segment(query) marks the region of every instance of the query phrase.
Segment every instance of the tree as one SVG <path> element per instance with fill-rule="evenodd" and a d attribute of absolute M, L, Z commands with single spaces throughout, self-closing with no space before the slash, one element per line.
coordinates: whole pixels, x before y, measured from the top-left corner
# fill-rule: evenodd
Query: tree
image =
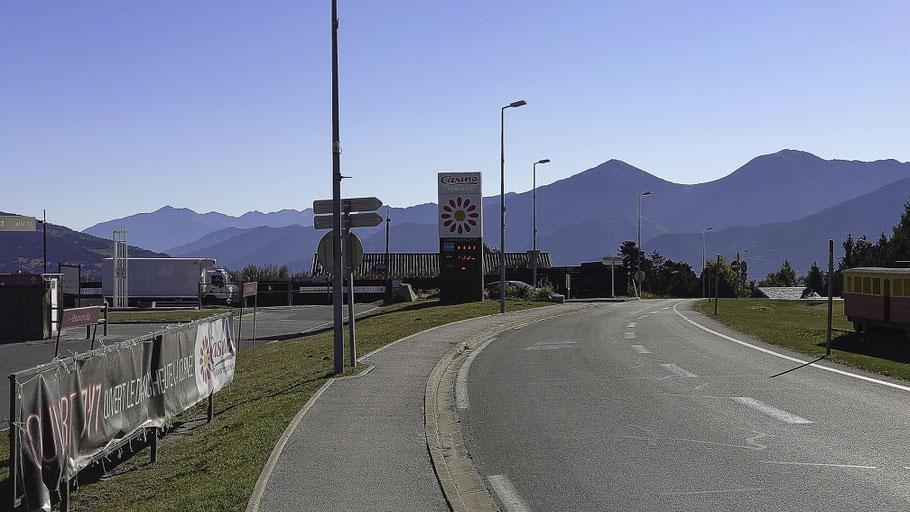
<path fill-rule="evenodd" d="M 819 267 L 816 262 L 813 262 L 807 274 L 803 279 L 804 285 L 821 295 L 827 295 L 826 280 Z"/>
<path fill-rule="evenodd" d="M 796 274 L 794 270 L 789 263 L 789 262 L 786 258 L 777 274 L 779 281 L 782 283 L 781 286 L 786 286 L 791 287 L 797 285 L 797 278 Z"/>
<path fill-rule="evenodd" d="M 715 275 L 719 281 L 719 288 L 718 293 L 720 297 L 736 297 L 739 278 L 736 272 L 735 274 L 722 256 L 719 261 L 719 268 L 716 260 L 708 260 L 705 272 L 708 284 L 708 296 L 714 296 L 716 287 Z"/>

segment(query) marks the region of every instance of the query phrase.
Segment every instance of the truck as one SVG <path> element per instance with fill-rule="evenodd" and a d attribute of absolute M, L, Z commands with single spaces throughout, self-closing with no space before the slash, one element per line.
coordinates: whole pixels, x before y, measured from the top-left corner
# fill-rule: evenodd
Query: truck
<path fill-rule="evenodd" d="M 223 268 L 216 268 L 214 258 L 127 258 L 127 296 L 130 305 L 136 305 L 139 301 L 170 305 L 195 304 L 201 299 L 203 304 L 230 304 L 238 302 L 240 298 L 240 290 L 238 286 L 230 284 L 227 271 Z M 114 291 L 113 258 L 104 258 L 102 264 L 102 296 L 111 303 Z"/>

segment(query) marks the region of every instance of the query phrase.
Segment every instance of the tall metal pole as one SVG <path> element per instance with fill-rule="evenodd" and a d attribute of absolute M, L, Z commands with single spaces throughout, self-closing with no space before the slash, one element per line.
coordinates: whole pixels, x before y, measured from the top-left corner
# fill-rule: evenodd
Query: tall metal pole
<path fill-rule="evenodd" d="M 719 277 L 720 259 L 721 257 L 718 253 L 717 257 L 715 271 L 715 294 L 714 311 L 716 317 L 718 312 L 719 288 Z"/>
<path fill-rule="evenodd" d="M 43 273 L 47 273 L 47 259 L 46 240 L 46 236 L 47 232 L 46 227 L 46 208 L 43 211 L 43 218 L 42 222 L 43 230 Z"/>
<path fill-rule="evenodd" d="M 389 208 L 387 205 L 386 217 L 385 224 L 386 222 L 385 241 L 385 288 L 386 286 L 385 295 L 385 300 L 387 304 L 391 302 L 390 271 L 389 266 L 390 265 L 389 258 L 389 241 L 390 223 Z"/>
<path fill-rule="evenodd" d="M 713 225 L 702 230 L 702 260 L 703 264 L 702 269 L 702 296 L 703 298 L 707 296 L 705 271 L 706 267 L 705 252 L 705 233 L 713 229 Z"/>
<path fill-rule="evenodd" d="M 333 332 L 334 341 L 333 362 L 334 374 L 344 373 L 343 312 L 342 295 L 343 291 L 342 282 L 343 277 L 341 231 L 342 227 L 341 218 L 341 180 L 340 157 L 341 151 L 339 121 L 339 89 L 338 66 L 338 44 L 337 35 L 339 22 L 337 11 L 337 0 L 332 0 L 331 14 L 332 30 L 332 95 L 333 153 L 333 175 L 332 179 L 333 193 L 333 312 L 334 319 Z"/>
<path fill-rule="evenodd" d="M 504 110 L 509 107 L 506 106 L 501 108 L 501 181 L 500 210 L 501 216 L 500 249 L 500 313 L 505 313 L 505 294 L 506 290 L 505 283 L 505 257 L 504 234 L 505 223 L 504 184 Z"/>
<path fill-rule="evenodd" d="M 636 291 L 639 298 L 641 297 L 641 281 L 638 277 L 641 270 L 641 255 L 642 251 L 641 249 L 640 234 L 641 212 L 641 193 L 638 196 L 638 209 L 637 232 L 637 269 L 635 277 L 635 280 L 637 284 L 637 288 Z"/>
<path fill-rule="evenodd" d="M 826 347 L 826 356 L 830 356 L 831 351 L 832 331 L 833 298 L 833 268 L 834 243 L 833 239 L 829 239 L 829 254 L 828 277 L 828 299 Z"/>
<path fill-rule="evenodd" d="M 535 289 L 537 286 L 537 248 L 536 241 L 537 243 L 536 213 L 536 165 L 541 162 L 536 162 L 533 164 L 532 193 L 532 271 L 532 285 Z"/>

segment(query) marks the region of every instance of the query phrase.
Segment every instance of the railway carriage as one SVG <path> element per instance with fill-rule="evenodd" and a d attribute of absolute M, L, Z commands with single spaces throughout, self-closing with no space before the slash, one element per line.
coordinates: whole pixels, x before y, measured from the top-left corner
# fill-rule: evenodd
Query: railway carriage
<path fill-rule="evenodd" d="M 871 326 L 878 326 L 901 329 L 910 334 L 910 268 L 857 267 L 843 271 L 844 281 L 844 290 L 843 294 L 845 314 L 857 332 L 867 332 Z"/>

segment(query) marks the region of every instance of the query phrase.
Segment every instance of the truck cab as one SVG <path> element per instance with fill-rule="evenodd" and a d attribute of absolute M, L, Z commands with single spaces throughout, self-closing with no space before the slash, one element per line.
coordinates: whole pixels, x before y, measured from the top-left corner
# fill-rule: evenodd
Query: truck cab
<path fill-rule="evenodd" d="M 204 269 L 202 297 L 204 303 L 210 304 L 215 303 L 232 304 L 238 302 L 240 298 L 240 291 L 238 286 L 229 283 L 229 277 L 227 271 L 222 268 L 217 269 Z"/>

